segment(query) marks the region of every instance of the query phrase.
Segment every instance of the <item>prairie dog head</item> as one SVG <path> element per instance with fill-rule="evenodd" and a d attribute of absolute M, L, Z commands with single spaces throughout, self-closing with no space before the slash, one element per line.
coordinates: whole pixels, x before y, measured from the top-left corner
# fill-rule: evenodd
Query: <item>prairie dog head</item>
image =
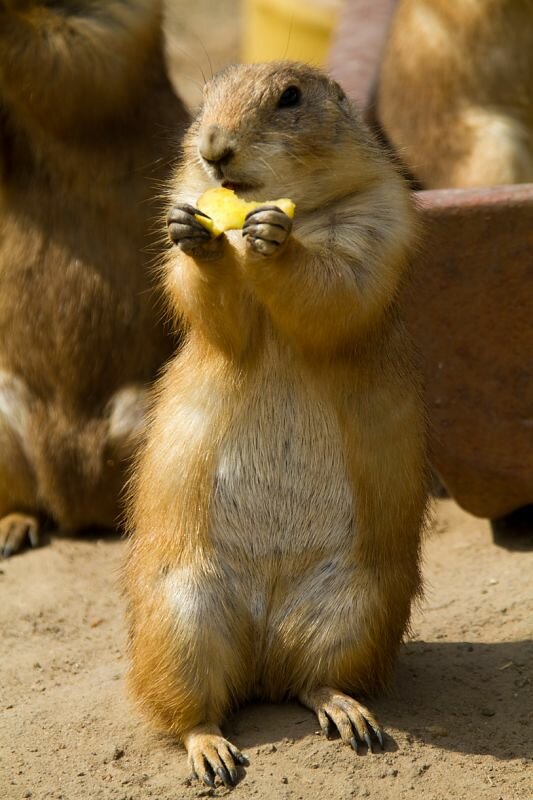
<path fill-rule="evenodd" d="M 339 85 L 320 70 L 295 62 L 271 62 L 262 64 L 231 66 L 219 73 L 205 85 L 203 106 L 188 132 L 185 143 L 186 185 L 199 193 L 217 185 L 230 188 L 245 199 L 268 200 L 283 196 L 291 198 L 301 209 L 311 209 L 365 185 L 377 176 L 381 161 L 369 132 Z"/>

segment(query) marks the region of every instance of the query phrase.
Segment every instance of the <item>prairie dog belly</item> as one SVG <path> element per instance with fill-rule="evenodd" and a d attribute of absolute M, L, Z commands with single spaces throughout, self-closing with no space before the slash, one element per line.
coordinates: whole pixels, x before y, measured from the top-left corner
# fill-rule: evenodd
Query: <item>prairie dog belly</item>
<path fill-rule="evenodd" d="M 335 411 L 298 371 L 292 364 L 289 371 L 284 364 L 261 369 L 254 377 L 219 449 L 210 525 L 211 537 L 217 551 L 239 552 L 249 557 L 284 556 L 315 551 L 340 551 L 353 537 L 353 494 L 349 483 L 341 434 Z"/>

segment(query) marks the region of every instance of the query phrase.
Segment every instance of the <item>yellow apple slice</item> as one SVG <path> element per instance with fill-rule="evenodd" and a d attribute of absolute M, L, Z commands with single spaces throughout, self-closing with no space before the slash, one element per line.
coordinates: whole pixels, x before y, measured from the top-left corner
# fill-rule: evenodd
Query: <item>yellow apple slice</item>
<path fill-rule="evenodd" d="M 207 215 L 209 219 L 198 214 L 194 217 L 216 237 L 228 230 L 239 229 L 243 227 L 246 215 L 256 208 L 275 205 L 290 217 L 294 218 L 295 205 L 289 198 L 283 198 L 265 202 L 247 201 L 240 199 L 233 190 L 219 187 L 206 191 L 198 200 L 196 205 L 199 211 Z"/>

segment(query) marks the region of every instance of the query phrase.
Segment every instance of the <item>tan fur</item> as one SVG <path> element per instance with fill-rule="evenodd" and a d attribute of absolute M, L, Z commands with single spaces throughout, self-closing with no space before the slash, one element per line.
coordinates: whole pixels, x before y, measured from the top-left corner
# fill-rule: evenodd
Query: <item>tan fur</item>
<path fill-rule="evenodd" d="M 382 65 L 378 93 L 378 117 L 387 137 L 413 175 L 427 188 L 464 187 L 533 181 L 533 0 L 401 0 L 394 18 Z"/>
<path fill-rule="evenodd" d="M 201 256 L 188 256 L 175 247 L 165 268 L 168 296 L 190 326 L 187 342 L 160 382 L 152 423 L 132 489 L 131 540 L 125 575 L 131 626 L 131 685 L 138 700 L 157 721 L 186 744 L 193 768 L 228 747 L 217 728 L 232 707 L 255 695 L 277 701 L 294 695 L 321 714 L 323 702 L 339 703 L 338 691 L 371 692 L 386 682 L 419 588 L 419 541 L 425 502 L 423 410 L 410 359 L 410 344 L 396 311 L 395 300 L 413 238 L 413 214 L 406 186 L 376 146 L 360 118 L 333 81 L 304 65 L 281 63 L 230 68 L 208 84 L 204 108 L 186 136 L 184 166 L 173 179 L 172 202 L 191 203 L 217 181 L 198 155 L 198 143 L 214 123 L 235 151 L 223 179 L 255 187 L 238 193 L 260 200 L 283 195 L 297 203 L 292 235 L 274 256 L 258 255 L 237 230 L 210 243 Z M 301 109 L 276 109 L 277 99 L 287 85 L 300 85 L 304 100 Z M 344 698 L 356 718 L 361 708 L 352 698 Z"/>
<path fill-rule="evenodd" d="M 61 528 L 72 530 L 90 524 L 114 525 L 125 468 L 144 423 L 146 388 L 173 347 L 170 332 L 165 330 L 152 267 L 154 219 L 160 214 L 157 183 L 166 172 L 187 115 L 167 80 L 162 54 L 159 4 L 146 0 L 85 0 L 72 4 L 0 1 L 0 545 L 8 554 L 24 543 L 25 530 L 13 526 L 13 512 L 49 513 Z"/>

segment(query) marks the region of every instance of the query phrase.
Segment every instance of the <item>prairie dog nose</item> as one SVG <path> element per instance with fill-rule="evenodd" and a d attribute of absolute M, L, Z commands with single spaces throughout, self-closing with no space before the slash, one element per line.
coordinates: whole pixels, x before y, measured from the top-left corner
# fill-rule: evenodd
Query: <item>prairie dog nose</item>
<path fill-rule="evenodd" d="M 213 124 L 202 131 L 200 139 L 199 150 L 201 155 L 207 163 L 214 164 L 226 163 L 231 159 L 234 154 L 231 137 L 228 131 L 219 125 Z"/>

